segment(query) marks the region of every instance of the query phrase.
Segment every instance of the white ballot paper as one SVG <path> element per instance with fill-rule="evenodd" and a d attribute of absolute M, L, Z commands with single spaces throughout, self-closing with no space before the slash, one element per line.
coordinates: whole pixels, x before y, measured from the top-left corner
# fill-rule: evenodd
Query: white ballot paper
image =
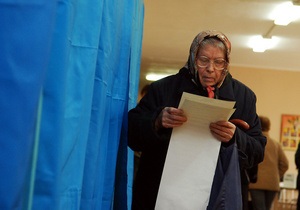
<path fill-rule="evenodd" d="M 221 120 L 228 120 L 235 110 L 233 109 L 235 102 L 231 102 L 214 99 L 191 94 L 184 92 L 180 101 L 179 108 L 183 109 L 188 119 L 186 123 L 179 127 L 173 129 L 163 172 L 160 185 L 155 210 L 205 210 L 208 204 L 212 184 L 220 147 L 221 143 L 212 136 L 209 129 L 209 123 Z"/>

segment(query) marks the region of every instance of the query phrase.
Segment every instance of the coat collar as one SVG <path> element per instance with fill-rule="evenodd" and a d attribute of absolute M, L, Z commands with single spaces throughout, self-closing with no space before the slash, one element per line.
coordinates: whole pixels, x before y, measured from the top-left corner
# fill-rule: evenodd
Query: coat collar
<path fill-rule="evenodd" d="M 219 89 L 217 90 L 218 92 L 218 98 L 222 100 L 233 101 L 235 101 L 234 91 L 233 88 L 233 84 L 232 79 L 233 81 L 232 75 L 229 73 L 228 73 L 223 83 Z"/>

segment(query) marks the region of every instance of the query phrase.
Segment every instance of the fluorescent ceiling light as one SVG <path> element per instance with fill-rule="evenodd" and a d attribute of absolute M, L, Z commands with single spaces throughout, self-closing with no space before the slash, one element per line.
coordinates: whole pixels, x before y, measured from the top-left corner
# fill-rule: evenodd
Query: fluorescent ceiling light
<path fill-rule="evenodd" d="M 150 73 L 146 75 L 146 79 L 149 81 L 155 81 L 161 79 L 170 75 L 171 74 L 160 74 L 154 73 Z"/>
<path fill-rule="evenodd" d="M 274 47 L 278 44 L 279 39 L 277 37 L 265 38 L 260 35 L 259 35 L 251 38 L 249 42 L 249 46 L 253 49 L 254 52 L 264 52 L 266 50 L 270 49 Z"/>
<path fill-rule="evenodd" d="M 272 13 L 270 15 L 271 19 L 274 20 L 274 24 L 286 26 L 287 25 L 291 22 L 296 20 L 300 18 L 300 6 L 296 6 L 291 2 L 284 2 L 276 7 Z"/>

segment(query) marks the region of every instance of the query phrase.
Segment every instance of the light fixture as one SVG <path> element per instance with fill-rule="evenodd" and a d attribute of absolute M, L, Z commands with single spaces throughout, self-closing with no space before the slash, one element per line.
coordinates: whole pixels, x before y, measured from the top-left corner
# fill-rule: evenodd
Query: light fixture
<path fill-rule="evenodd" d="M 271 12 L 270 17 L 273 21 L 274 19 L 274 24 L 279 25 L 285 26 L 289 24 L 291 22 L 296 20 L 300 18 L 300 6 L 297 6 L 291 2 L 284 2 L 276 7 L 272 13 Z"/>
<path fill-rule="evenodd" d="M 170 75 L 171 74 L 164 74 L 154 73 L 150 73 L 146 75 L 146 80 L 151 81 L 155 81 L 161 79 Z"/>
<path fill-rule="evenodd" d="M 254 52 L 264 52 L 264 51 L 272 48 L 276 46 L 279 40 L 278 38 L 273 36 L 271 37 L 264 37 L 260 35 L 259 35 L 252 37 L 249 42 L 249 46 L 253 49 Z"/>

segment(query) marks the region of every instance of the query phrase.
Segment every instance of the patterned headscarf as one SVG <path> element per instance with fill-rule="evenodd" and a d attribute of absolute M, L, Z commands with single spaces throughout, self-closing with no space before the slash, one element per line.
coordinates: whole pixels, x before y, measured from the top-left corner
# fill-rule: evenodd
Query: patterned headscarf
<path fill-rule="evenodd" d="M 195 81 L 198 81 L 198 74 L 197 69 L 195 65 L 195 60 L 198 50 L 200 44 L 203 40 L 207 38 L 214 37 L 218 38 L 219 40 L 223 42 L 226 48 L 226 61 L 229 63 L 230 54 L 231 50 L 231 44 L 227 37 L 221 32 L 214 30 L 207 30 L 199 33 L 194 39 L 192 43 L 190 48 L 190 52 L 189 56 L 188 61 L 185 66 L 185 67 L 189 69 L 190 73 L 192 74 Z"/>

